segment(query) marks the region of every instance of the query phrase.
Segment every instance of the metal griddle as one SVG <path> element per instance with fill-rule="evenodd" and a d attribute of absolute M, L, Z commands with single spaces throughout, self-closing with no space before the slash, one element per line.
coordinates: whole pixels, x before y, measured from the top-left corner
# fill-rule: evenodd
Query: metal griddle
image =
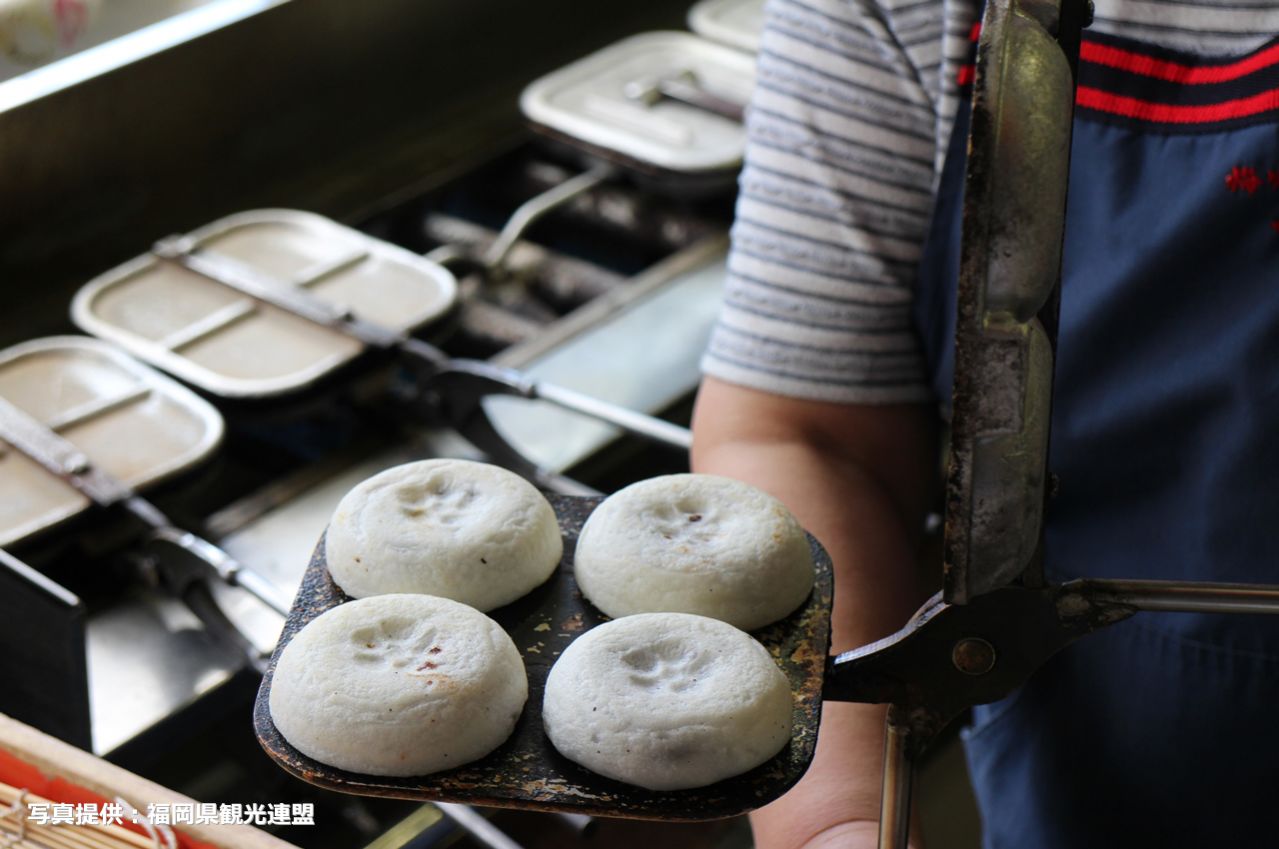
<path fill-rule="evenodd" d="M 96 315 L 92 304 L 142 269 L 171 265 L 239 299 L 170 333 L 184 344 L 219 331 L 262 309 L 343 343 L 343 355 L 321 358 L 299 373 L 264 382 L 270 387 L 256 389 L 258 395 L 297 392 L 330 373 L 364 350 L 390 353 L 414 371 L 420 400 L 497 462 L 539 483 L 572 487 L 562 479 L 535 466 L 509 445 L 490 422 L 480 401 L 496 394 L 541 400 L 654 441 L 687 450 L 692 441 L 686 428 L 479 360 L 453 359 L 435 346 L 413 335 L 418 325 L 398 326 L 366 318 L 363 309 L 318 297 L 307 288 L 373 253 L 390 252 L 428 271 L 430 279 L 449 278 L 439 294 L 453 304 L 457 290 L 444 266 L 309 214 L 280 210 L 242 214 L 227 221 L 274 216 L 282 221 L 318 222 L 365 247 L 353 257 L 290 276 L 243 261 L 204 243 L 208 233 L 221 233 L 227 226 L 219 221 L 191 235 L 170 237 L 157 243 L 151 252 L 89 282 L 75 298 L 72 317 L 90 333 L 106 336 L 143 360 L 181 376 L 210 393 L 224 397 L 239 396 L 244 390 L 228 386 L 245 383 L 219 380 L 210 370 L 193 366 L 164 343 Z M 508 229 L 521 232 L 545 210 L 528 211 L 544 197 L 539 196 L 516 212 Z M 493 261 L 500 265 L 510 244 L 505 245 Z M 593 182 L 572 189 L 585 192 Z"/>
<path fill-rule="evenodd" d="M 346 793 L 420 800 L 454 801 L 513 808 L 647 819 L 702 820 L 736 815 L 770 802 L 798 781 L 814 755 L 820 711 L 821 678 L 829 649 L 829 620 L 833 591 L 831 563 L 823 548 L 810 537 L 816 569 L 815 588 L 803 606 L 782 621 L 754 632 L 791 681 L 794 703 L 792 741 L 776 757 L 748 773 L 699 789 L 669 792 L 650 791 L 599 776 L 562 757 L 553 749 L 542 728 L 541 702 L 547 673 L 562 651 L 580 634 L 608 619 L 581 597 L 572 576 L 573 552 L 583 523 L 602 498 L 548 495 L 562 530 L 566 553 L 552 578 L 528 595 L 489 614 L 507 630 L 522 653 L 529 678 L 529 699 L 510 739 L 487 757 L 458 769 L 416 778 L 392 778 L 362 775 L 328 767 L 302 755 L 285 741 L 272 723 L 268 706 L 272 677 L 280 652 L 303 626 L 322 613 L 348 599 L 329 577 L 321 540 L 304 575 L 300 590 L 260 689 L 254 711 L 255 731 L 266 752 L 284 769 L 309 783 Z"/>
<path fill-rule="evenodd" d="M 689 33 L 664 31 L 639 34 L 610 45 L 531 82 L 521 94 L 520 107 L 531 130 L 560 147 L 578 153 L 578 158 L 595 170 L 602 169 L 666 194 L 693 197 L 732 189 L 745 147 L 744 100 L 754 73 L 754 60 L 748 55 Z"/>

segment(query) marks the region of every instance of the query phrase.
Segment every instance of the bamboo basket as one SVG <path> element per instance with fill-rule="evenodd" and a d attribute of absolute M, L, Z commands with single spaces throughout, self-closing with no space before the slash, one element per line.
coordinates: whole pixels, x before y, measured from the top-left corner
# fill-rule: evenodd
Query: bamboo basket
<path fill-rule="evenodd" d="M 196 805 L 193 800 L 0 714 L 0 814 L 17 801 L 18 791 L 26 791 L 25 803 L 101 804 L 120 801 L 145 814 L 149 805 Z M 15 846 L 45 845 L 62 849 L 92 849 L 130 846 L 141 849 L 165 845 L 134 825 L 112 831 L 91 825 L 29 826 L 27 832 L 32 842 L 17 842 Z M 172 826 L 178 849 L 293 849 L 297 847 L 246 824 L 182 824 Z M 0 847 L 14 838 L 15 817 L 0 821 Z"/>

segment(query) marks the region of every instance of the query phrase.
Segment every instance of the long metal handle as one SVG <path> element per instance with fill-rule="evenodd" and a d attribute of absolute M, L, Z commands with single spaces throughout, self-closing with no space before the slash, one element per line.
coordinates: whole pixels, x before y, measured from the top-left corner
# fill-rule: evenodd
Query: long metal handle
<path fill-rule="evenodd" d="M 259 650 L 253 643 L 227 616 L 215 599 L 207 583 L 197 581 L 189 584 L 180 591 L 180 599 L 197 617 L 212 636 L 223 644 L 233 648 L 259 673 L 265 672 L 269 655 Z"/>
<path fill-rule="evenodd" d="M 558 385 L 535 381 L 532 385 L 532 397 L 547 401 L 560 407 L 619 427 L 631 433 L 684 450 L 692 449 L 692 435 L 689 429 Z"/>
<path fill-rule="evenodd" d="M 197 561 L 207 567 L 210 572 L 229 585 L 240 587 L 282 616 L 288 616 L 292 601 L 285 597 L 268 578 L 241 563 L 221 549 L 206 540 L 191 533 L 171 526 L 163 526 L 153 530 L 153 539 L 172 545 L 191 555 Z"/>
<path fill-rule="evenodd" d="M 490 272 L 499 272 L 512 248 L 529 227 L 547 214 L 569 202 L 612 177 L 614 170 L 610 167 L 601 165 L 568 180 L 530 199 L 516 209 L 486 253 L 484 262 Z"/>
<path fill-rule="evenodd" d="M 576 413 L 619 427 L 631 433 L 683 450 L 690 449 L 692 438 L 688 429 L 656 418 L 558 385 L 542 382 L 518 371 L 477 360 L 453 360 L 435 372 L 429 369 L 433 365 L 428 362 L 427 380 L 430 388 L 438 394 L 451 423 L 465 435 L 474 422 L 487 420 L 481 405 L 482 399 L 492 396 L 513 396 L 532 400 L 539 399 Z"/>
<path fill-rule="evenodd" d="M 1279 585 L 1269 585 L 1149 580 L 1088 580 L 1069 582 L 1063 588 L 1069 593 L 1079 593 L 1094 601 L 1130 606 L 1145 611 L 1262 614 L 1279 614 Z"/>
<path fill-rule="evenodd" d="M 911 815 L 911 801 L 914 772 L 914 755 L 911 744 L 911 733 L 902 708 L 893 704 L 889 709 L 885 725 L 886 729 L 878 849 L 907 849 L 909 836 Z"/>

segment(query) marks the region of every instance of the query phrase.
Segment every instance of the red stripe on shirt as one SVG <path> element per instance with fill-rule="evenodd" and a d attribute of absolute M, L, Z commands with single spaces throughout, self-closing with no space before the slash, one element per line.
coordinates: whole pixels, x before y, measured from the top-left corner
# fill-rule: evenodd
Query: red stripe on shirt
<path fill-rule="evenodd" d="M 1117 115 L 1151 122 L 1181 124 L 1208 123 L 1248 117 L 1279 108 L 1279 90 L 1272 90 L 1251 96 L 1209 105 L 1176 105 L 1157 103 L 1108 93 L 1095 88 L 1080 86 L 1077 93 L 1077 104 L 1082 107 Z"/>
<path fill-rule="evenodd" d="M 1083 41 L 1080 54 L 1082 60 L 1161 80 L 1190 85 L 1220 83 L 1235 80 L 1279 63 L 1279 45 L 1272 46 L 1230 64 L 1196 66 L 1156 58 L 1120 48 L 1087 41 Z"/>

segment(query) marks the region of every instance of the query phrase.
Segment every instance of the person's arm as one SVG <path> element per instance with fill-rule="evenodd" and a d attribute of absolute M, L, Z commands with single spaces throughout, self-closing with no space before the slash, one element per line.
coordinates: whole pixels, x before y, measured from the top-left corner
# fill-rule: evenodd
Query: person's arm
<path fill-rule="evenodd" d="M 935 412 L 931 406 L 914 404 L 871 406 L 802 400 L 760 392 L 707 377 L 700 392 L 694 420 L 693 470 L 730 476 L 753 484 L 779 497 L 831 553 L 835 571 L 833 649 L 838 652 L 859 646 L 899 629 L 923 600 L 914 561 L 923 514 L 934 488 L 937 464 Z M 816 760 L 797 787 L 776 802 L 751 816 L 758 849 L 873 846 L 878 816 L 885 710 L 879 706 L 825 703 Z"/>

